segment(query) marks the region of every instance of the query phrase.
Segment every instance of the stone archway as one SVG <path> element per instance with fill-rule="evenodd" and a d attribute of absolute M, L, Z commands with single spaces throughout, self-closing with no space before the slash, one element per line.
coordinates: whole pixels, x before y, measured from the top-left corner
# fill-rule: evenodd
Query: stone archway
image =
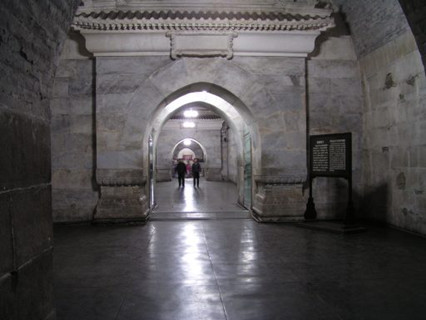
<path fill-rule="evenodd" d="M 202 163 L 206 163 L 207 159 L 207 153 L 206 149 L 200 142 L 193 138 L 187 137 L 181 140 L 180 137 L 169 137 L 166 141 L 164 140 L 159 142 L 160 146 L 157 147 L 156 164 L 156 182 L 170 181 L 174 175 L 174 166 L 177 160 L 182 158 L 181 154 L 184 149 L 191 150 L 192 155 L 192 159 L 195 158 L 201 159 Z M 188 140 L 191 141 L 191 145 L 187 146 L 184 142 Z M 179 141 L 174 141 L 177 139 Z"/>
<path fill-rule="evenodd" d="M 184 139 L 179 141 L 173 148 L 171 152 L 171 158 L 174 159 L 180 158 L 179 153 L 182 148 L 190 148 L 193 152 L 195 157 L 196 157 L 200 159 L 207 160 L 207 154 L 206 149 L 200 142 L 195 139 L 191 138 L 186 138 Z M 188 140 L 195 145 L 192 146 L 186 145 L 185 141 L 189 141 Z"/>
<path fill-rule="evenodd" d="M 173 61 L 166 57 L 98 57 L 97 62 L 97 171 L 97 181 L 103 190 L 94 219 L 121 217 L 123 211 L 129 214 L 126 219 L 140 218 L 145 220 L 149 213 L 148 199 L 149 187 L 147 180 L 149 171 L 147 138 L 152 134 L 154 140 L 170 111 L 165 108 L 179 98 L 195 92 L 204 92 L 219 99 L 214 109 L 231 124 L 244 123 L 250 133 L 252 149 L 253 209 L 262 220 L 279 219 L 281 215 L 302 218 L 305 205 L 301 186 L 306 176 L 306 112 L 304 102 L 304 78 L 305 66 L 303 58 L 274 57 L 236 57 L 232 60 L 217 58 L 185 58 Z M 283 207 L 288 209 L 283 214 Z M 120 205 L 128 209 L 123 210 Z"/>
<path fill-rule="evenodd" d="M 235 153 L 237 154 L 236 165 L 236 183 L 238 191 L 238 199 L 235 199 L 241 204 L 248 203 L 247 198 L 244 202 L 245 197 L 252 199 L 253 190 L 249 190 L 249 197 L 243 186 L 248 185 L 252 186 L 252 173 L 248 176 L 244 174 L 245 167 L 247 167 L 244 155 L 244 136 L 248 134 L 252 135 L 251 140 L 259 141 L 259 136 L 254 125 L 250 128 L 248 123 L 254 123 L 253 117 L 246 116 L 241 116 L 238 109 L 222 98 L 203 89 L 206 84 L 194 84 L 173 93 L 174 101 L 169 98 L 165 101 L 171 101 L 166 105 L 157 108 L 149 122 L 150 124 L 146 129 L 146 133 L 150 131 L 154 138 L 154 150 L 158 149 L 157 141 L 164 125 L 167 121 L 170 115 L 183 106 L 189 103 L 199 102 L 210 105 L 211 109 L 222 117 L 231 127 L 235 136 Z M 207 180 L 213 180 L 222 181 L 222 174 L 221 159 L 214 157 L 205 166 L 205 175 Z M 214 88 L 217 90 L 211 90 L 219 94 L 227 91 L 208 83 L 209 88 Z M 151 194 L 154 185 L 148 186 Z M 246 184 L 245 179 L 250 179 L 250 183 Z M 250 145 L 250 154 L 254 153 L 251 149 L 253 145 Z M 234 103 L 239 99 L 234 98 Z M 220 132 L 221 127 L 216 129 Z M 191 92 L 187 90 L 197 90 Z M 204 154 L 208 153 L 204 149 Z M 251 167 L 251 158 L 250 160 L 250 169 Z M 218 143 L 221 143 L 220 138 Z"/>

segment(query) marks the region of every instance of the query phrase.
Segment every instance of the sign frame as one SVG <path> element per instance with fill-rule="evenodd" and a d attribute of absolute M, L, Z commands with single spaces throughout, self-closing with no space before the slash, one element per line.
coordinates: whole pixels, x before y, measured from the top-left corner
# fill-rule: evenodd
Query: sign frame
<path fill-rule="evenodd" d="M 348 178 L 351 176 L 352 166 L 352 137 L 351 133 L 338 133 L 334 134 L 314 135 L 310 136 L 309 151 L 309 170 L 311 178 L 320 177 L 337 177 Z M 321 165 L 326 165 L 326 167 L 321 168 Z"/>
<path fill-rule="evenodd" d="M 309 175 L 309 198 L 304 216 L 306 221 L 312 221 L 316 220 L 317 214 L 315 208 L 314 200 L 312 196 L 312 182 L 315 177 L 324 177 L 345 178 L 348 182 L 348 202 L 344 222 L 346 226 L 354 223 L 354 210 L 352 196 L 352 135 L 350 131 L 345 133 L 314 135 L 310 136 L 308 145 L 309 159 L 308 169 Z"/>

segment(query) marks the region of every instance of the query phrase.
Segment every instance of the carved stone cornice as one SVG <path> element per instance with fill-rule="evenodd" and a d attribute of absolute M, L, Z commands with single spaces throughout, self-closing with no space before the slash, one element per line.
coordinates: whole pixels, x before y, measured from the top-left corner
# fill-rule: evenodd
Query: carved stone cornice
<path fill-rule="evenodd" d="M 251 11 L 225 10 L 215 9 L 209 10 L 159 9 L 147 9 L 141 8 L 133 10 L 125 10 L 113 9 L 100 11 L 94 8 L 84 11 L 80 11 L 76 16 L 72 25 L 73 29 L 79 31 L 86 39 L 86 48 L 96 56 L 170 55 L 173 59 L 184 56 L 195 57 L 225 57 L 229 59 L 236 55 L 247 56 L 287 56 L 306 57 L 308 53 L 313 51 L 316 37 L 323 31 L 334 26 L 334 22 L 331 16 L 332 11 L 327 9 L 308 9 L 301 7 L 290 10 L 283 8 L 273 8 Z"/>
<path fill-rule="evenodd" d="M 333 25 L 333 21 L 327 11 L 321 15 L 317 14 L 296 14 L 285 12 L 216 12 L 208 11 L 204 12 L 186 11 L 111 11 L 107 12 L 102 11 L 98 12 L 85 12 L 78 14 L 75 18 L 73 24 L 73 28 L 77 30 L 129 31 L 232 31 L 294 31 L 292 30 L 305 31 L 324 30 Z"/>

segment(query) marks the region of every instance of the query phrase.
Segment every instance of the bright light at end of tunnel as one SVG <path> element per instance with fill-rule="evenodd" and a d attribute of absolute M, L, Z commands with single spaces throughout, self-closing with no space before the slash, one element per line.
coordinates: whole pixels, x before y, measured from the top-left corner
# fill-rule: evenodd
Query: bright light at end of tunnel
<path fill-rule="evenodd" d="M 194 118 L 198 117 L 198 112 L 194 110 L 191 109 L 189 110 L 184 111 L 184 116 L 187 118 Z"/>
<path fill-rule="evenodd" d="M 193 122 L 184 122 L 183 125 L 184 128 L 195 128 L 195 123 Z"/>
<path fill-rule="evenodd" d="M 183 142 L 185 146 L 190 146 L 192 142 L 191 141 L 190 139 L 185 139 Z"/>

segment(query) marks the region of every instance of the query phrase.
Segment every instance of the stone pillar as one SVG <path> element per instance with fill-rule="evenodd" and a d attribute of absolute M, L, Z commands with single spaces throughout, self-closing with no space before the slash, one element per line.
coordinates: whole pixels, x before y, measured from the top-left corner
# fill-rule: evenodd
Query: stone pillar
<path fill-rule="evenodd" d="M 133 223 L 137 222 L 142 223 L 148 219 L 149 213 L 149 199 L 145 192 L 146 180 L 142 173 L 142 169 L 98 169 L 96 173 L 97 182 L 100 186 L 100 196 L 94 217 L 94 223 L 115 223 L 120 222 Z"/>
<path fill-rule="evenodd" d="M 297 175 L 290 175 L 288 176 L 256 176 L 255 179 L 256 187 L 255 196 L 253 200 L 253 205 L 252 210 L 253 216 L 257 221 L 266 222 L 281 222 L 302 221 L 307 199 L 307 194 L 305 196 L 303 186 L 307 176 Z"/>

